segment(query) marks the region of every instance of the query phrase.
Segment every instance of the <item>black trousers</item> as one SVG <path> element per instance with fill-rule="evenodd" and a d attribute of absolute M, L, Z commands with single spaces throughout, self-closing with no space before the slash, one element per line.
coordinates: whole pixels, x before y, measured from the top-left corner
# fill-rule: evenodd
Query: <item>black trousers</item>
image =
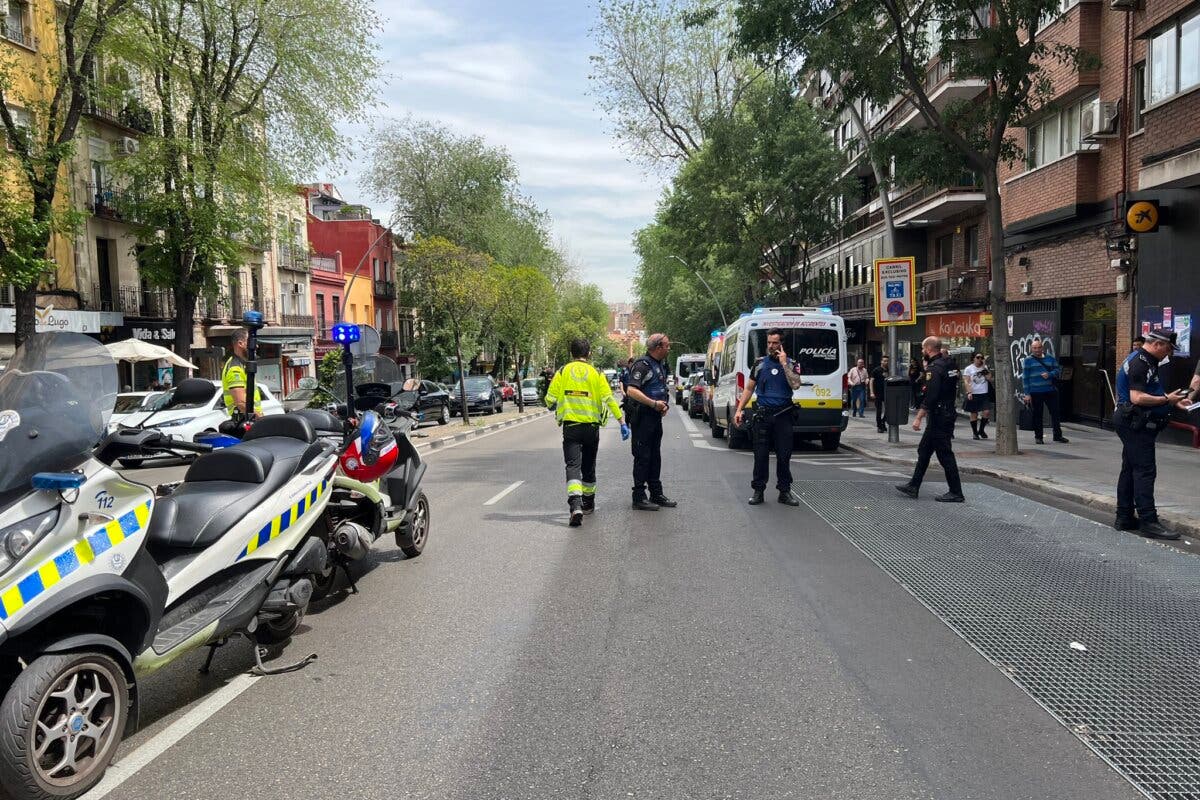
<path fill-rule="evenodd" d="M 562 429 L 563 445 L 568 501 L 571 508 L 576 508 L 583 498 L 594 497 L 596 485 L 596 464 L 599 442 L 599 425 L 595 423 L 579 423 L 565 422 Z"/>
<path fill-rule="evenodd" d="M 918 458 L 910 484 L 915 487 L 920 487 L 932 457 L 935 453 L 944 472 L 950 492 L 957 494 L 962 494 L 961 480 L 955 456 L 952 450 L 952 437 L 956 414 L 952 409 L 949 413 L 930 414 L 928 424 L 924 431 L 918 447 Z"/>
<path fill-rule="evenodd" d="M 882 429 L 886 427 L 884 416 L 885 416 L 885 405 L 884 398 L 881 394 L 877 393 L 874 401 L 875 405 L 875 412 L 877 428 Z"/>
<path fill-rule="evenodd" d="M 792 484 L 790 461 L 793 448 L 792 414 L 791 407 L 773 410 L 762 408 L 757 410 L 753 430 L 754 463 L 752 481 L 752 488 L 756 491 L 764 491 L 769 477 L 770 453 L 773 448 L 777 456 L 776 467 L 776 487 L 781 492 L 789 492 Z"/>
<path fill-rule="evenodd" d="M 1043 407 L 1049 408 L 1052 428 L 1054 438 L 1062 438 L 1062 433 L 1060 423 L 1059 398 L 1057 389 L 1049 392 L 1030 393 L 1031 409 L 1035 438 L 1039 440 L 1043 439 Z"/>
<path fill-rule="evenodd" d="M 1135 431 L 1122 421 L 1114 419 L 1116 431 L 1122 443 L 1121 468 L 1117 488 L 1117 517 L 1123 519 L 1133 519 L 1136 508 L 1137 518 L 1144 522 L 1158 521 L 1154 495 L 1154 486 L 1157 472 L 1156 467 L 1155 442 L 1159 431 L 1143 429 Z"/>
<path fill-rule="evenodd" d="M 663 488 L 660 475 L 661 471 L 661 444 L 663 432 L 662 417 L 659 412 L 641 405 L 637 410 L 633 420 L 631 441 L 633 460 L 633 496 L 635 500 L 645 498 L 647 489 L 651 498 L 663 495 Z"/>

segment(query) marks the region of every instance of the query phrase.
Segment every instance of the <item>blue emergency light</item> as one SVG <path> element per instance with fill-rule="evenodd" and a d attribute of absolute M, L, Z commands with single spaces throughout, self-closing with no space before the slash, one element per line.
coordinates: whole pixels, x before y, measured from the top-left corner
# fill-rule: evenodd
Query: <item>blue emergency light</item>
<path fill-rule="evenodd" d="M 711 338 L 718 338 L 722 335 L 720 330 L 719 329 L 715 329 L 710 333 Z"/>
<path fill-rule="evenodd" d="M 354 343 L 360 341 L 361 335 L 361 330 L 356 324 L 342 323 L 338 323 L 333 326 L 331 334 L 334 341 L 341 344 Z"/>
<path fill-rule="evenodd" d="M 40 472 L 34 474 L 31 479 L 32 489 L 39 490 L 63 491 L 82 488 L 87 478 L 80 472 Z"/>
<path fill-rule="evenodd" d="M 828 314 L 832 314 L 834 309 L 830 306 L 819 306 L 821 312 Z"/>
<path fill-rule="evenodd" d="M 763 307 L 757 307 L 753 309 L 752 313 L 755 314 L 761 314 L 765 312 L 765 308 Z"/>
<path fill-rule="evenodd" d="M 260 328 L 264 326 L 264 317 L 262 311 L 252 310 L 248 310 L 243 313 L 242 318 L 243 324 L 249 327 Z"/>

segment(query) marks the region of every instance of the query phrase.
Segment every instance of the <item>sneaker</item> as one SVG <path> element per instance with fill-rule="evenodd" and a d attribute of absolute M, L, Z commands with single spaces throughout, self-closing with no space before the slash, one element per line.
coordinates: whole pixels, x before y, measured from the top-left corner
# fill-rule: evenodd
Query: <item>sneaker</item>
<path fill-rule="evenodd" d="M 919 487 L 913 486 L 910 484 L 905 484 L 901 485 L 896 485 L 895 487 L 899 492 L 915 499 L 919 496 Z"/>
<path fill-rule="evenodd" d="M 667 508 L 673 508 L 677 506 L 677 502 L 670 499 L 664 495 L 650 497 L 650 501 L 660 507 Z"/>
<path fill-rule="evenodd" d="M 754 491 L 754 492 L 748 502 L 749 505 L 758 505 L 763 504 L 765 500 L 763 491 Z"/>
<path fill-rule="evenodd" d="M 1162 526 L 1157 520 L 1147 522 L 1143 520 L 1140 525 L 1140 533 L 1145 537 L 1169 540 L 1176 540 L 1180 538 L 1180 534 L 1169 530 Z"/>
<path fill-rule="evenodd" d="M 569 526 L 572 527 L 577 527 L 581 526 L 584 512 L 580 508 L 572 511 L 570 515 Z"/>
<path fill-rule="evenodd" d="M 1126 531 L 1134 531 L 1139 529 L 1140 525 L 1139 520 L 1134 517 L 1123 517 L 1117 516 L 1112 526 L 1117 530 Z"/>
<path fill-rule="evenodd" d="M 961 503 L 966 501 L 963 495 L 951 492 L 948 492 L 935 498 L 936 502 L 951 503 Z"/>
<path fill-rule="evenodd" d="M 652 502 L 651 502 L 644 498 L 633 499 L 632 506 L 634 510 L 652 511 L 659 510 L 659 506 Z"/>
<path fill-rule="evenodd" d="M 1061 436 L 1053 437 L 1053 441 L 1057 443 L 1062 443 L 1064 444 L 1069 443 L 1069 439 L 1065 437 Z"/>
<path fill-rule="evenodd" d="M 1044 440 L 1040 438 L 1036 438 L 1038 439 L 1035 439 L 1035 444 L 1042 445 L 1044 445 Z"/>
<path fill-rule="evenodd" d="M 792 494 L 790 490 L 785 492 L 781 491 L 778 497 L 778 502 L 786 505 L 795 507 L 800 505 L 800 503 Z"/>

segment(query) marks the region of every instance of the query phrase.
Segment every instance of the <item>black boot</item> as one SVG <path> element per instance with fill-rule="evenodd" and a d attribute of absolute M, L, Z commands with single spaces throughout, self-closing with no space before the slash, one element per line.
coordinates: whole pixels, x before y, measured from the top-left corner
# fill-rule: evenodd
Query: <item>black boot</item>
<path fill-rule="evenodd" d="M 581 497 L 576 496 L 569 497 L 569 507 L 570 511 L 569 522 L 569 527 L 579 527 L 582 523 L 583 514 Z"/>
<path fill-rule="evenodd" d="M 1139 521 L 1136 517 L 1129 515 L 1123 515 L 1118 513 L 1113 525 L 1115 529 L 1123 531 L 1134 531 L 1139 529 L 1140 525 Z"/>
<path fill-rule="evenodd" d="M 800 505 L 799 501 L 794 497 L 790 490 L 779 492 L 778 501 L 779 503 L 794 507 Z"/>
<path fill-rule="evenodd" d="M 949 491 L 935 498 L 936 502 L 951 503 L 961 503 L 966 500 L 962 494 Z"/>
<path fill-rule="evenodd" d="M 902 485 L 896 485 L 895 488 L 900 492 L 914 499 L 918 497 L 919 493 L 919 487 L 908 484 L 904 484 Z"/>
<path fill-rule="evenodd" d="M 595 507 L 595 495 L 584 495 L 582 499 L 582 509 L 583 514 L 588 515 L 594 513 Z"/>
<path fill-rule="evenodd" d="M 660 495 L 651 496 L 650 501 L 661 508 L 673 508 L 677 506 L 677 502 L 667 497 L 663 494 L 658 494 Z"/>
<path fill-rule="evenodd" d="M 1140 528 L 1140 532 L 1144 537 L 1171 540 L 1176 540 L 1180 538 L 1180 534 L 1169 530 L 1162 526 L 1157 519 L 1149 521 L 1141 521 Z"/>
<path fill-rule="evenodd" d="M 652 511 L 659 510 L 659 506 L 654 503 L 649 501 L 644 497 L 633 497 L 632 508 L 636 510 Z"/>
<path fill-rule="evenodd" d="M 755 490 L 748 502 L 749 505 L 759 505 L 764 503 L 764 492 L 760 490 Z"/>
<path fill-rule="evenodd" d="M 973 438 L 977 440 L 981 438 L 979 430 L 979 422 L 976 420 L 970 420 L 970 425 L 973 432 Z"/>
<path fill-rule="evenodd" d="M 981 418 L 979 422 L 979 435 L 981 439 L 989 439 L 985 429 L 989 421 L 988 418 Z"/>

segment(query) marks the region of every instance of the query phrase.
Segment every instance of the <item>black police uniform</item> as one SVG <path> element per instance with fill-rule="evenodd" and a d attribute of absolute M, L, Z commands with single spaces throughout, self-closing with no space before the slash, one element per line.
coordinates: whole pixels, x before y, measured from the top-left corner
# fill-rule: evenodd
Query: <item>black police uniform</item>
<path fill-rule="evenodd" d="M 788 384 L 785 368 L 799 375 L 799 366 L 790 358 L 785 366 L 769 356 L 765 356 L 752 368 L 750 376 L 755 383 L 756 407 L 753 433 L 754 461 L 752 487 L 755 492 L 764 492 L 769 475 L 769 454 L 773 448 L 777 456 L 776 471 L 777 490 L 782 494 L 789 493 L 792 485 L 790 462 L 793 446 L 793 416 L 792 390 Z"/>
<path fill-rule="evenodd" d="M 633 502 L 645 499 L 648 488 L 651 501 L 664 495 L 661 479 L 661 443 L 663 432 L 662 417 L 660 412 L 635 401 L 631 401 L 628 406 L 632 411 L 631 417 L 633 466 Z M 667 373 L 664 365 L 646 353 L 631 362 L 626 386 L 637 388 L 652 400 L 666 402 L 668 397 Z"/>
<path fill-rule="evenodd" d="M 1135 521 L 1145 524 L 1157 522 L 1154 488 L 1157 473 L 1156 468 L 1155 442 L 1158 434 L 1169 425 L 1170 404 L 1148 407 L 1133 406 L 1129 390 L 1137 390 L 1153 396 L 1166 396 L 1157 360 L 1143 349 L 1138 349 L 1126 359 L 1117 377 L 1117 406 L 1114 412 L 1114 426 L 1122 444 L 1122 463 L 1117 489 L 1117 519 L 1119 524 L 1132 526 Z"/>
<path fill-rule="evenodd" d="M 944 471 L 951 496 L 962 497 L 962 487 L 956 460 L 952 450 L 953 429 L 956 419 L 955 403 L 959 372 L 953 360 L 948 356 L 939 356 L 931 361 L 923 374 L 924 392 L 920 405 L 926 412 L 926 426 L 918 447 L 918 459 L 912 478 L 907 486 L 912 489 L 919 489 L 932 457 L 935 453 Z"/>

